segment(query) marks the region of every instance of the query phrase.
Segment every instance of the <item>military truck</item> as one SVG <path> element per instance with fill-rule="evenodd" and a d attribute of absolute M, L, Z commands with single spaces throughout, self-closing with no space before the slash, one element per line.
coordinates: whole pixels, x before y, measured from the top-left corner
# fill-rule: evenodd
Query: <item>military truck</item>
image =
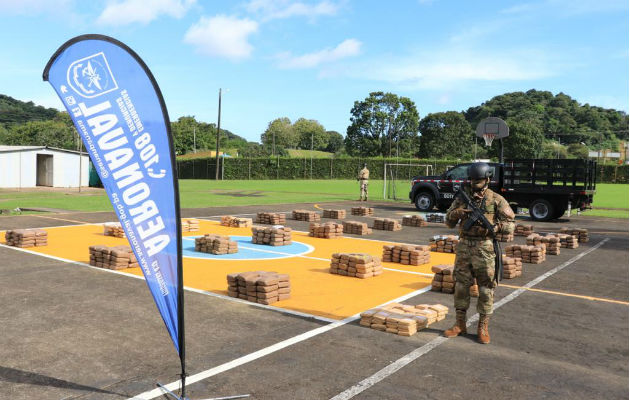
<path fill-rule="evenodd" d="M 490 184 L 490 188 L 505 197 L 515 211 L 519 207 L 528 209 L 532 219 L 536 221 L 547 221 L 559 218 L 569 209 L 585 210 L 591 207 L 596 186 L 596 162 L 591 160 L 571 159 L 516 159 L 498 163 L 488 163 L 493 172 Z M 440 176 L 417 176 L 412 179 L 409 198 L 419 211 L 429 212 L 435 207 L 442 211 L 448 209 L 461 185 L 468 182 L 467 171 L 469 163 L 455 165 Z"/>

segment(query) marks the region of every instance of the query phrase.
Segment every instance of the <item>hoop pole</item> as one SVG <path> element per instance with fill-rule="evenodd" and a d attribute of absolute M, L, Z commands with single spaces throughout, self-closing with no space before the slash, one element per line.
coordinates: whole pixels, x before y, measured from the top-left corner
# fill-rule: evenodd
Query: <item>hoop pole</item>
<path fill-rule="evenodd" d="M 504 161 L 504 153 L 503 138 L 500 138 L 500 142 L 501 146 L 500 151 L 500 163 L 503 163 Z"/>

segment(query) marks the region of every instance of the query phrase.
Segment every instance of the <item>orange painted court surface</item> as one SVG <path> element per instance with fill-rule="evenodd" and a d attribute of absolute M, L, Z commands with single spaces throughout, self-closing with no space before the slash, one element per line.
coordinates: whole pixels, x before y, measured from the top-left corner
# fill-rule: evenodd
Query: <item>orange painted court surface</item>
<path fill-rule="evenodd" d="M 332 239 L 309 238 L 308 233 L 293 231 L 293 241 L 311 245 L 315 250 L 301 255 L 276 259 L 242 260 L 184 258 L 184 283 L 186 287 L 227 295 L 227 274 L 239 272 L 263 270 L 290 274 L 291 299 L 272 304 L 276 307 L 333 319 L 342 319 L 431 285 L 431 276 L 387 270 L 380 276 L 364 279 L 334 275 L 328 272 L 330 256 L 335 252 L 364 253 L 381 256 L 383 245 L 394 243 L 347 237 Z M 112 246 L 129 244 L 126 239 L 104 236 L 102 224 L 47 228 L 49 246 L 28 248 L 29 251 L 89 264 L 89 245 L 101 245 Z M 418 266 L 413 266 L 394 263 L 383 263 L 384 268 L 421 273 L 431 274 L 431 265 L 453 263 L 455 255 L 431 252 L 431 263 Z M 225 228 L 215 221 L 200 220 L 200 231 L 184 233 L 184 236 L 198 236 L 208 233 L 226 235 L 251 236 L 251 228 Z M 142 276 L 141 268 L 131 268 L 118 271 L 120 272 Z M 282 252 L 282 247 L 265 246 L 271 251 Z M 4 244 L 4 234 L 0 239 Z"/>

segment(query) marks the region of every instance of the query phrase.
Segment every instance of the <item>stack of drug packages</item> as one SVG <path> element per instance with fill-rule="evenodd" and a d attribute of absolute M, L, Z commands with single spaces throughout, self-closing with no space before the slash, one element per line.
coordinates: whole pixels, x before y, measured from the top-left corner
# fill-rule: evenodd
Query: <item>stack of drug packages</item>
<path fill-rule="evenodd" d="M 370 216 L 374 215 L 374 208 L 370 207 L 352 207 L 351 210 L 351 214 L 353 215 L 366 216 Z"/>
<path fill-rule="evenodd" d="M 393 231 L 397 231 L 403 229 L 399 221 L 394 219 L 386 218 L 374 218 L 373 229 L 382 230 Z"/>
<path fill-rule="evenodd" d="M 431 289 L 433 291 L 453 294 L 455 284 L 454 265 L 450 264 L 444 264 L 440 265 L 436 265 L 432 266 L 432 272 L 434 272 L 434 276 Z M 473 283 L 469 290 L 470 296 L 475 297 L 479 297 L 479 291 L 476 279 L 473 279 Z"/>
<path fill-rule="evenodd" d="M 431 251 L 437 252 L 454 253 L 456 247 L 459 242 L 459 237 L 455 235 L 436 235 L 431 239 L 430 244 Z"/>
<path fill-rule="evenodd" d="M 514 233 L 497 233 L 496 237 L 498 241 L 503 242 L 513 242 L 514 240 Z"/>
<path fill-rule="evenodd" d="M 105 268 L 115 270 L 127 268 L 136 268 L 140 266 L 132 250 L 129 246 L 121 246 L 109 247 L 102 245 L 89 246 L 90 260 L 90 265 L 102 268 Z"/>
<path fill-rule="evenodd" d="M 343 224 L 339 223 L 333 222 L 320 223 L 312 222 L 309 227 L 309 236 L 318 238 L 333 239 L 340 237 L 342 237 L 343 229 Z"/>
<path fill-rule="evenodd" d="M 103 224 L 104 230 L 103 232 L 104 236 L 111 236 L 121 238 L 126 238 L 125 232 L 124 231 L 120 223 L 116 222 L 109 222 Z"/>
<path fill-rule="evenodd" d="M 251 227 L 252 225 L 252 219 L 250 218 L 241 218 L 230 216 L 222 216 L 221 219 L 220 225 L 228 227 Z"/>
<path fill-rule="evenodd" d="M 343 233 L 346 233 L 360 235 L 365 235 L 372 234 L 372 229 L 368 227 L 367 223 L 355 221 L 343 221 Z"/>
<path fill-rule="evenodd" d="M 572 228 L 564 227 L 560 229 L 560 233 L 576 236 L 578 238 L 578 242 L 581 243 L 585 243 L 589 241 L 589 234 L 587 229 L 583 228 Z"/>
<path fill-rule="evenodd" d="M 181 222 L 182 232 L 194 232 L 199 231 L 199 220 L 195 219 L 182 219 Z"/>
<path fill-rule="evenodd" d="M 278 301 L 290 299 L 290 280 L 288 274 L 280 274 L 275 272 L 259 271 L 251 271 L 247 272 L 227 274 L 228 292 L 228 296 L 262 304 L 269 305 Z"/>
<path fill-rule="evenodd" d="M 444 223 L 445 221 L 445 215 L 443 214 L 427 214 L 426 217 L 427 222 L 438 223 Z"/>
<path fill-rule="evenodd" d="M 40 229 L 17 229 L 15 230 L 6 230 L 5 235 L 6 245 L 23 248 L 46 246 L 48 245 L 47 236 L 47 231 Z"/>
<path fill-rule="evenodd" d="M 384 245 L 382 259 L 385 262 L 390 262 L 399 263 L 405 265 L 420 265 L 430 263 L 430 246 L 426 245 L 420 245 L 416 246 L 410 245 Z"/>
<path fill-rule="evenodd" d="M 579 247 L 579 244 L 577 236 L 560 233 L 557 235 L 560 241 L 560 246 L 563 248 L 574 249 Z"/>
<path fill-rule="evenodd" d="M 448 312 L 448 307 L 438 304 L 431 305 L 425 304 L 415 305 L 405 305 L 397 303 L 392 303 L 381 307 L 372 309 L 361 313 L 360 325 L 373 329 L 403 336 L 411 336 L 433 323 L 444 319 Z"/>
<path fill-rule="evenodd" d="M 517 224 L 514 232 L 514 236 L 528 236 L 534 233 L 534 227 L 533 225 L 521 224 Z"/>
<path fill-rule="evenodd" d="M 522 245 L 516 245 L 506 246 L 505 251 L 507 257 L 520 258 L 523 263 L 539 264 L 545 261 L 545 255 L 546 247 L 544 243 L 536 246 Z"/>
<path fill-rule="evenodd" d="M 259 212 L 257 214 L 255 222 L 257 223 L 264 224 L 277 225 L 286 223 L 286 217 L 284 213 Z"/>
<path fill-rule="evenodd" d="M 238 243 L 235 241 L 231 241 L 229 236 L 212 234 L 205 234 L 204 236 L 195 238 L 195 251 L 214 254 L 217 255 L 234 254 L 238 252 Z"/>
<path fill-rule="evenodd" d="M 502 254 L 503 269 L 503 273 L 502 278 L 505 279 L 511 279 L 522 275 L 522 262 L 520 258 L 510 257 Z"/>
<path fill-rule="evenodd" d="M 323 218 L 336 219 L 345 219 L 346 215 L 346 210 L 340 210 L 327 209 L 323 210 Z"/>
<path fill-rule="evenodd" d="M 406 215 L 408 216 L 403 216 L 402 221 L 402 225 L 404 226 L 421 227 L 427 226 L 427 222 L 425 219 L 418 215 Z"/>
<path fill-rule="evenodd" d="M 545 247 L 545 254 L 556 255 L 560 255 L 560 238 L 556 235 L 551 235 L 543 236 L 535 233 L 530 235 L 526 239 L 527 245 L 539 246 L 544 243 Z"/>
<path fill-rule="evenodd" d="M 252 227 L 252 243 L 257 244 L 261 244 L 275 246 L 283 246 L 292 244 L 292 228 L 277 225 L 272 227 L 258 227 L 256 226 Z"/>
<path fill-rule="evenodd" d="M 310 222 L 314 222 L 321 221 L 321 217 L 318 213 L 314 211 L 304 210 L 293 210 L 292 213 L 292 218 L 295 220 Z"/>
<path fill-rule="evenodd" d="M 355 277 L 363 279 L 381 275 L 383 272 L 381 261 L 378 257 L 367 254 L 355 253 L 335 253 L 332 255 L 329 272 L 332 274 L 336 274 L 346 276 Z"/>

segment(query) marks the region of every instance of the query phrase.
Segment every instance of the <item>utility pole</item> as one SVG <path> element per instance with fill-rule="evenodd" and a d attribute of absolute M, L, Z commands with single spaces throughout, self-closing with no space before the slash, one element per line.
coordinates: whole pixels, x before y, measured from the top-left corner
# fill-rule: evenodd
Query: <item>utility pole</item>
<path fill-rule="evenodd" d="M 219 90 L 218 117 L 217 129 L 216 140 L 216 173 L 215 178 L 218 182 L 219 176 L 219 142 L 220 132 L 221 110 L 221 87 Z"/>
<path fill-rule="evenodd" d="M 311 152 L 310 169 L 310 176 L 312 180 L 313 164 L 313 132 L 311 132 Z"/>
<path fill-rule="evenodd" d="M 196 153 L 196 126 L 194 126 L 193 129 L 193 141 L 194 153 Z"/>

